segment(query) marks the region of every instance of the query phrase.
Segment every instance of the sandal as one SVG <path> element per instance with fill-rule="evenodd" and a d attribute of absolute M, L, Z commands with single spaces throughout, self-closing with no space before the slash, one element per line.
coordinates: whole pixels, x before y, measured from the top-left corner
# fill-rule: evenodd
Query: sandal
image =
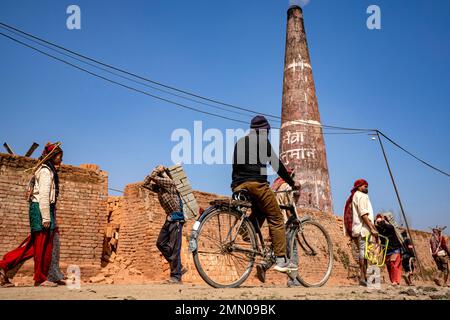
<path fill-rule="evenodd" d="M 16 286 L 12 283 L 11 283 L 4 270 L 0 268 L 0 287 L 13 287 Z"/>
<path fill-rule="evenodd" d="M 48 281 L 47 279 L 46 281 L 36 284 L 35 282 L 35 286 L 44 287 L 56 287 L 58 286 L 57 283 Z"/>
<path fill-rule="evenodd" d="M 66 280 L 64 279 L 60 279 L 62 280 L 59 280 L 55 282 L 57 285 L 64 286 L 66 285 Z"/>
<path fill-rule="evenodd" d="M 436 278 L 432 280 L 434 281 L 434 283 L 438 286 L 442 286 L 440 280 Z"/>

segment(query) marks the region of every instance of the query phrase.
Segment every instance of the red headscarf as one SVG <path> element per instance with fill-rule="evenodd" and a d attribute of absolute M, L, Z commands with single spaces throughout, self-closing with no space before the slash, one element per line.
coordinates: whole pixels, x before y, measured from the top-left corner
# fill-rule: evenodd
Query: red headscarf
<path fill-rule="evenodd" d="M 354 186 L 352 190 L 351 189 L 351 194 L 347 200 L 344 209 L 344 226 L 345 232 L 348 236 L 352 237 L 353 214 L 352 205 L 352 200 L 355 193 L 358 189 L 360 187 L 364 185 L 368 185 L 367 181 L 363 179 L 359 179 L 354 182 Z"/>
<path fill-rule="evenodd" d="M 42 153 L 41 158 L 44 158 L 46 156 L 56 148 L 55 154 L 61 153 L 63 152 L 61 148 L 54 143 L 48 142 L 45 146 Z"/>

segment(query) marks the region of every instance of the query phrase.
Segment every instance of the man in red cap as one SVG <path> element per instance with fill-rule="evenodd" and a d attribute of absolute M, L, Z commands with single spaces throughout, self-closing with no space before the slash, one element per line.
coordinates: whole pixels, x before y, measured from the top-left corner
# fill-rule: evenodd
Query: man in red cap
<path fill-rule="evenodd" d="M 365 238 L 369 235 L 376 237 L 378 237 L 378 232 L 374 224 L 374 218 L 373 209 L 368 194 L 368 183 L 365 179 L 360 179 L 355 182 L 351 194 L 347 200 L 344 211 L 344 228 L 346 235 L 352 238 L 353 241 L 358 249 L 359 262 L 360 268 L 360 285 L 367 286 L 367 261 L 365 258 Z"/>

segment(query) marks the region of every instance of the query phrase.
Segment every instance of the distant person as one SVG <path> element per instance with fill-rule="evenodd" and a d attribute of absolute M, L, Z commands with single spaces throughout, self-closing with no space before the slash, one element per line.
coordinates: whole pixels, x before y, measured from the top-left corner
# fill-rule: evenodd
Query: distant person
<path fill-rule="evenodd" d="M 411 239 L 410 239 L 406 230 L 401 233 L 401 234 L 403 238 L 402 259 L 402 266 L 405 273 L 403 276 L 405 280 L 406 283 L 410 286 L 414 285 L 412 279 L 414 275 L 415 271 L 415 255 L 414 250 Z"/>
<path fill-rule="evenodd" d="M 232 181 L 231 186 L 233 193 L 242 190 L 247 190 L 250 194 L 253 206 L 250 218 L 253 223 L 257 224 L 261 227 L 266 219 L 268 220 L 269 234 L 273 245 L 273 249 L 276 259 L 274 270 L 285 273 L 295 271 L 299 268 L 288 261 L 286 254 L 286 233 L 282 214 L 275 196 L 269 185 L 267 178 L 267 163 L 270 163 L 273 169 L 295 190 L 300 190 L 300 185 L 291 178 L 283 164 L 276 155 L 268 138 L 270 128 L 270 124 L 264 116 L 258 115 L 251 120 L 250 129 L 250 133 L 236 142 L 234 149 L 232 171 Z M 265 280 L 265 271 L 268 266 L 257 265 L 257 271 L 258 277 L 263 283 Z"/>
<path fill-rule="evenodd" d="M 36 169 L 30 186 L 29 199 L 29 209 L 30 235 L 15 249 L 6 254 L 0 262 L 0 285 L 6 287 L 14 286 L 11 282 L 9 278 L 14 276 L 26 260 L 34 258 L 34 286 L 56 287 L 59 284 L 64 286 L 66 277 L 62 273 L 59 268 L 59 234 L 56 219 L 56 205 L 59 193 L 59 178 L 58 173 L 62 160 L 63 152 L 61 148 L 55 144 L 47 143 L 39 160 L 47 159 Z"/>
<path fill-rule="evenodd" d="M 274 180 L 271 188 L 275 192 L 277 201 L 280 206 L 282 204 L 287 205 L 294 202 L 294 195 L 292 192 L 292 188 L 283 178 L 279 177 Z M 293 278 L 287 275 L 287 286 L 292 287 L 301 286 L 301 285 L 297 278 Z M 291 257 L 291 262 L 298 266 L 297 244 L 298 243 L 294 242 L 294 255 L 295 256 Z M 289 210 L 283 209 L 281 211 L 283 215 L 285 225 L 291 216 Z M 286 167 L 288 174 L 294 179 L 294 171 L 292 168 Z M 289 242 L 287 242 L 287 250 L 290 250 L 289 246 Z M 289 235 L 286 231 L 286 237 Z"/>
<path fill-rule="evenodd" d="M 169 284 L 182 284 L 182 276 L 189 270 L 182 266 L 181 259 L 182 229 L 185 222 L 182 200 L 174 182 L 169 175 L 168 169 L 160 165 L 153 170 L 151 174 L 147 176 L 144 182 L 143 187 L 148 189 L 157 193 L 160 204 L 165 211 L 166 215 L 166 219 L 162 227 L 156 243 L 157 247 L 169 264 L 170 266 L 170 278 L 165 282 Z"/>
<path fill-rule="evenodd" d="M 354 182 L 354 186 L 349 197 L 346 202 L 344 210 L 344 228 L 346 235 L 350 237 L 358 252 L 359 264 L 360 269 L 359 284 L 362 286 L 367 286 L 367 260 L 365 257 L 365 249 L 366 243 L 365 238 L 370 235 L 371 235 L 378 239 L 378 232 L 374 224 L 374 218 L 373 209 L 368 194 L 368 182 L 362 178 Z"/>
<path fill-rule="evenodd" d="M 400 285 L 401 278 L 402 274 L 401 243 L 398 238 L 396 232 L 394 225 L 391 223 L 387 217 L 381 214 L 376 215 L 376 220 L 375 224 L 379 234 L 387 238 L 388 240 L 388 244 L 386 254 L 386 265 L 391 283 L 394 287 Z"/>
<path fill-rule="evenodd" d="M 442 234 L 442 230 L 446 228 L 442 228 L 436 227 L 432 229 L 433 233 L 430 239 L 431 254 L 436 264 L 439 273 L 443 274 L 443 283 L 440 282 L 439 278 L 439 274 L 435 274 L 434 280 L 437 285 L 442 286 L 448 286 L 447 282 L 449 274 L 449 268 L 448 264 L 449 256 L 449 251 L 446 242 L 445 238 Z"/>

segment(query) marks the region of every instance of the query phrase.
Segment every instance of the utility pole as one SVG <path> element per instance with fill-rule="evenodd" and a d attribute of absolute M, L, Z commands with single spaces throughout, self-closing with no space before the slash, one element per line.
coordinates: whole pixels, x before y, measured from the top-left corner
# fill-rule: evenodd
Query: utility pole
<path fill-rule="evenodd" d="M 389 173 L 397 198 L 405 224 L 409 238 L 410 238 L 413 249 L 417 262 L 422 279 L 425 280 L 424 277 L 423 269 L 417 254 L 413 240 L 411 235 L 409 225 L 404 210 L 398 190 L 395 181 L 389 162 L 382 142 L 380 134 L 384 136 L 379 130 L 376 130 L 376 134 L 382 150 L 383 154 Z"/>

